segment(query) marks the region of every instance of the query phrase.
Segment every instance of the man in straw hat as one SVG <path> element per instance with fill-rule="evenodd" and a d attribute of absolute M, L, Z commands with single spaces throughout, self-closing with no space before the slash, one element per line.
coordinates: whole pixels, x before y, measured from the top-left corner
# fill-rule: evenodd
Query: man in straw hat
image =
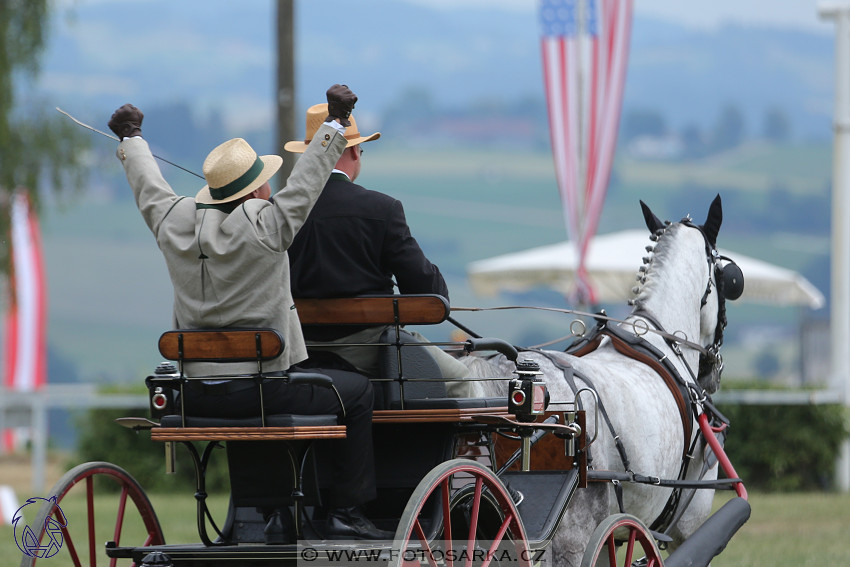
<path fill-rule="evenodd" d="M 176 195 L 163 177 L 141 133 L 142 112 L 128 103 L 115 111 L 108 125 L 121 141 L 117 151 L 143 218 L 153 233 L 165 259 L 174 290 L 174 328 L 270 327 L 278 330 L 285 338 L 285 349 L 279 357 L 263 365 L 265 374 L 281 376 L 308 357 L 288 283 L 289 265 L 287 251 L 346 146 L 345 124 L 357 98 L 345 85 L 334 85 L 327 91 L 328 107 L 316 134 L 321 143 L 313 144 L 294 168 L 285 187 L 271 198 L 269 180 L 281 166 L 282 158 L 276 155 L 258 156 L 246 141 L 236 137 L 211 150 L 202 169 L 207 183 L 193 199 Z M 334 480 L 327 532 L 328 537 L 389 538 L 393 534 L 379 530 L 359 511 L 359 506 L 375 497 L 371 428 L 373 393 L 368 378 L 351 372 L 329 371 L 345 408 L 332 390 L 310 385 L 291 385 L 272 378 L 262 386 L 267 413 L 292 413 L 337 414 L 347 427 L 347 438 L 334 442 Z M 187 384 L 184 403 L 192 416 L 246 417 L 259 415 L 258 398 L 250 381 L 218 380 Z M 189 376 L 234 375 L 256 372 L 256 363 L 194 363 L 183 368 Z M 269 522 L 266 533 L 269 543 L 284 542 L 287 520 L 274 511 L 266 511 Z"/>
<path fill-rule="evenodd" d="M 290 247 L 291 284 L 294 297 L 307 298 L 350 297 L 363 295 L 392 294 L 395 284 L 401 294 L 439 294 L 449 299 L 448 288 L 438 267 L 428 260 L 409 230 L 401 201 L 385 194 L 367 189 L 354 183 L 361 171 L 363 150 L 361 144 L 378 139 L 380 132 L 363 137 L 353 116 L 349 116 L 350 124 L 345 130 L 346 146 L 312 211 Z M 307 341 L 330 343 L 377 343 L 386 327 L 321 326 L 303 328 Z M 373 347 L 335 346 L 310 349 L 311 357 L 321 361 L 329 353 L 342 358 L 349 367 L 371 376 L 378 376 L 378 349 Z M 327 112 L 327 104 L 317 104 L 307 109 L 305 141 L 290 141 L 283 146 L 286 151 L 306 154 L 320 137 L 318 128 Z M 439 366 L 444 378 L 459 379 L 469 375 L 466 366 L 436 346 L 425 347 Z M 464 397 L 468 384 L 451 381 L 448 385 L 449 396 Z M 423 343 L 428 341 L 416 332 L 412 334 Z"/>

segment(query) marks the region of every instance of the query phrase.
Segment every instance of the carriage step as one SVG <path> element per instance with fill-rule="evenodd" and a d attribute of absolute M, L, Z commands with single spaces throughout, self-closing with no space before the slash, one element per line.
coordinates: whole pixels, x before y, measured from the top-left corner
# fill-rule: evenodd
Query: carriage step
<path fill-rule="evenodd" d="M 710 564 L 711 559 L 720 553 L 738 530 L 750 518 L 751 508 L 748 502 L 740 496 L 732 499 L 711 516 L 679 547 L 674 551 L 664 563 L 665 567 L 705 567 Z"/>

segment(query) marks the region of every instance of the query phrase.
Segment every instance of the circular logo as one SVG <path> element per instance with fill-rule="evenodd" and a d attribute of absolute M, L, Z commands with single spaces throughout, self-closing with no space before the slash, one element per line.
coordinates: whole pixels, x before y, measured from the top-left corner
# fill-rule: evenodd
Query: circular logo
<path fill-rule="evenodd" d="M 15 513 L 12 520 L 15 540 L 18 547 L 25 555 L 35 558 L 50 558 L 57 554 L 63 545 L 64 539 L 62 531 L 67 525 L 66 517 L 57 503 L 57 498 L 54 496 L 48 499 L 35 497 L 27 500 Z M 36 514 L 43 502 L 50 503 L 53 507 L 51 513 L 44 522 L 43 526 L 34 526 L 35 530 L 25 523 L 23 519 L 23 512 L 26 507 L 35 504 L 30 510 Z M 40 542 L 38 533 L 43 533 Z"/>

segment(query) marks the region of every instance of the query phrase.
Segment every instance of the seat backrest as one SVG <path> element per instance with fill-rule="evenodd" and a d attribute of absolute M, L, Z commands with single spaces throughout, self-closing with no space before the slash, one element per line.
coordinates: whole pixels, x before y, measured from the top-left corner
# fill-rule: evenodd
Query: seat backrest
<path fill-rule="evenodd" d="M 397 380 L 401 378 L 405 380 L 403 390 L 405 399 L 446 398 L 447 394 L 442 374 L 436 362 L 423 346 L 402 346 L 406 344 L 419 343 L 416 338 L 402 329 L 398 330 L 398 338 L 396 328 L 389 328 L 382 335 L 379 341 L 390 346 L 379 346 L 379 362 L 380 378 L 394 381 L 384 381 L 373 384 L 382 394 L 381 407 L 375 409 L 391 409 L 401 407 L 402 397 L 402 388 Z M 418 379 L 433 381 L 414 381 Z"/>
<path fill-rule="evenodd" d="M 221 328 L 217 329 L 177 329 L 163 333 L 158 342 L 160 354 L 167 359 L 178 362 L 177 373 L 161 364 L 162 372 L 158 371 L 146 380 L 150 396 L 152 417 L 159 418 L 173 414 L 179 414 L 182 426 L 186 427 L 183 389 L 188 380 L 225 379 L 246 379 L 254 382 L 242 382 L 246 388 L 256 388 L 258 399 L 258 410 L 262 425 L 266 426 L 260 383 L 253 379 L 263 374 L 262 362 L 277 358 L 283 353 L 284 340 L 278 331 L 268 328 Z M 187 376 L 184 363 L 215 363 L 207 366 L 217 367 L 217 363 L 243 363 L 254 362 L 256 366 L 250 364 L 240 373 L 234 373 L 232 368 L 224 373 L 206 370 L 200 375 Z M 219 426 L 227 426 L 227 418 L 221 418 Z M 231 388 L 226 383 L 210 387 Z M 174 392 L 180 392 L 179 399 Z"/>
<path fill-rule="evenodd" d="M 266 361 L 278 357 L 283 352 L 284 344 L 282 336 L 275 329 L 258 328 L 256 329 L 181 329 L 169 331 L 162 334 L 159 340 L 159 351 L 166 359 L 182 362 L 195 362 L 199 361 L 224 362 Z"/>
<path fill-rule="evenodd" d="M 413 295 L 393 295 L 344 298 L 296 298 L 295 303 L 299 318 L 302 325 L 410 325 L 437 324 L 446 320 L 450 313 L 448 301 L 440 295 L 428 294 L 417 294 Z"/>

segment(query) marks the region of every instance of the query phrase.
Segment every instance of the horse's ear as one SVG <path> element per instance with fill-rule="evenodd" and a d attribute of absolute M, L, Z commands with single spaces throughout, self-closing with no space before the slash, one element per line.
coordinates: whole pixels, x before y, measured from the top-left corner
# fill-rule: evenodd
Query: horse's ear
<path fill-rule="evenodd" d="M 703 229 L 705 234 L 712 246 L 716 246 L 716 241 L 722 221 L 722 207 L 720 194 L 718 194 L 713 201 L 710 206 L 706 221 L 703 226 Z"/>
<path fill-rule="evenodd" d="M 641 200 L 640 203 L 645 221 L 646 225 L 649 230 L 653 234 L 659 230 L 665 227 L 664 223 L 655 215 L 651 211 L 647 205 Z"/>

